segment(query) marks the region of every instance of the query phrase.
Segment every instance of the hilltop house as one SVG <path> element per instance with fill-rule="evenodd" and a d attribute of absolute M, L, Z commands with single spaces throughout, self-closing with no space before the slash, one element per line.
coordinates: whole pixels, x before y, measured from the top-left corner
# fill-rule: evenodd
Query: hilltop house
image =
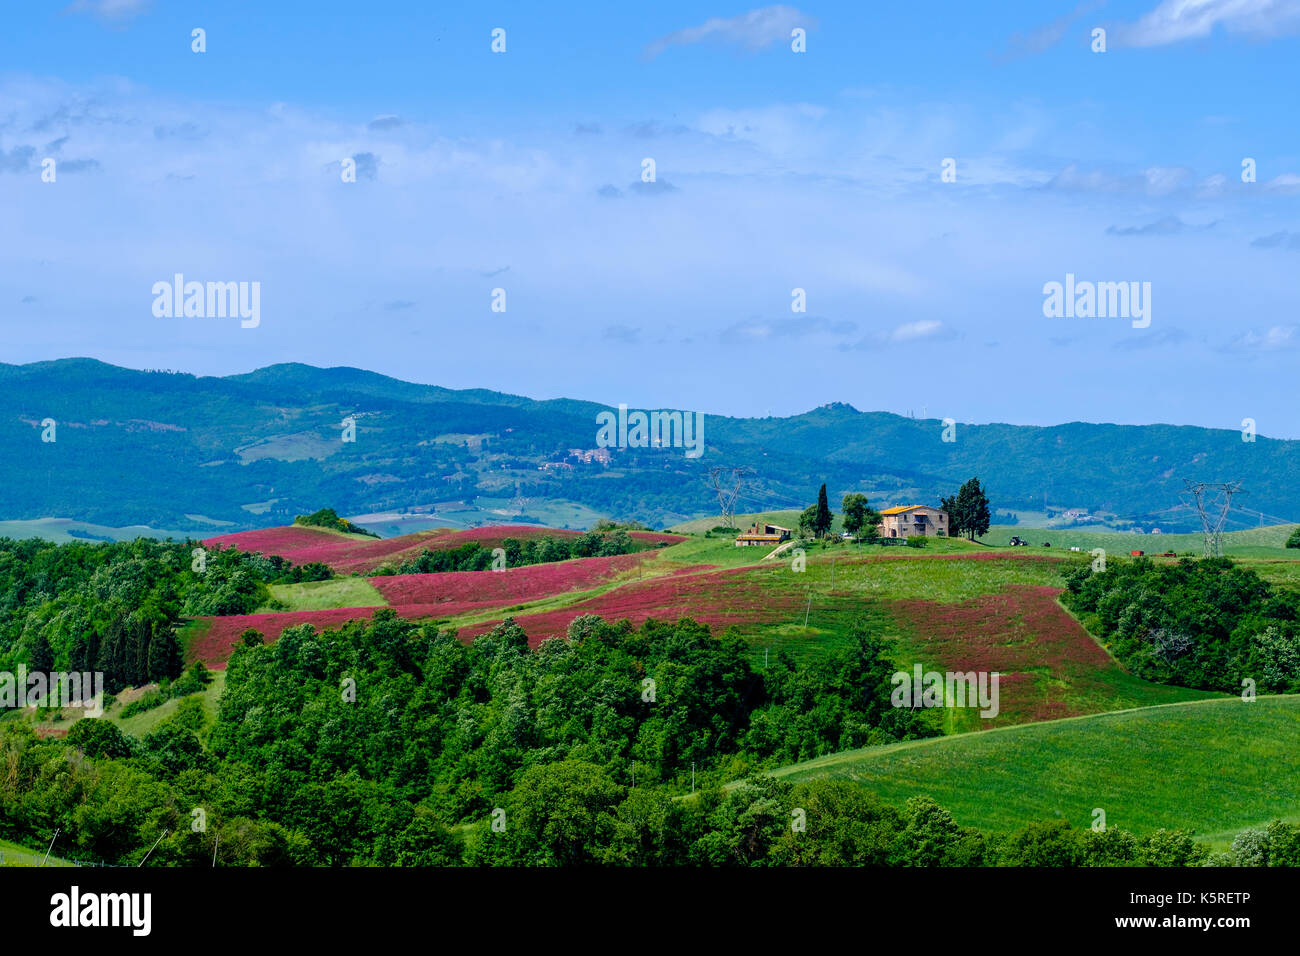
<path fill-rule="evenodd" d="M 928 506 L 914 505 L 894 507 L 880 511 L 882 521 L 878 526 L 880 536 L 887 538 L 906 538 L 913 535 L 926 536 L 947 536 L 949 525 L 947 513 L 940 509 Z"/>
<path fill-rule="evenodd" d="M 749 531 L 739 534 L 735 542 L 736 546 L 773 546 L 789 539 L 791 535 L 791 529 L 768 523 L 761 526 L 756 522 Z"/>

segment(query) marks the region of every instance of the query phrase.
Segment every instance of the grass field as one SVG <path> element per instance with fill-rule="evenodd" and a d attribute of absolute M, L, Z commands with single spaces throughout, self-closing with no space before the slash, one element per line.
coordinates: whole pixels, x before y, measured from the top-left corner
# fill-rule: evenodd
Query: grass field
<path fill-rule="evenodd" d="M 183 701 L 191 699 L 199 699 L 209 720 L 215 720 L 221 695 L 224 689 L 225 681 L 225 671 L 213 671 L 211 681 L 203 692 L 192 697 L 173 698 L 156 707 L 124 719 L 120 717 L 120 707 L 112 708 L 104 715 L 118 725 L 122 731 L 136 737 L 141 737 L 153 731 L 163 720 L 172 715 Z"/>
<path fill-rule="evenodd" d="M 1127 555 L 1134 550 L 1143 550 L 1149 555 L 1168 551 L 1199 557 L 1203 554 L 1203 537 L 1199 534 L 1141 534 L 1074 529 L 1037 529 L 1020 526 L 995 526 L 978 541 L 997 546 L 1006 546 L 1012 536 L 1018 536 L 1030 542 L 1030 550 L 1041 550 L 1042 542 L 1051 542 L 1053 552 L 1062 548 L 1079 547 L 1086 551 L 1096 548 L 1105 548 L 1109 554 Z M 1224 552 L 1229 557 L 1267 557 L 1286 558 L 1293 555 L 1300 559 L 1300 550 L 1286 551 L 1284 542 L 1297 525 L 1278 525 L 1225 533 L 1222 537 Z"/>
<path fill-rule="evenodd" d="M 382 594 L 364 578 L 348 576 L 322 581 L 289 584 L 269 585 L 272 598 L 288 606 L 279 610 L 304 611 L 354 607 L 380 607 L 388 605 Z M 264 606 L 254 613 L 267 613 L 272 609 Z"/>
<path fill-rule="evenodd" d="M 928 794 L 951 811 L 958 822 L 992 831 L 1012 831 L 1033 820 L 1064 819 L 1077 828 L 1091 826 L 1095 807 L 1105 810 L 1107 825 L 1145 834 L 1160 828 L 1183 828 L 1220 847 L 1240 830 L 1276 819 L 1300 820 L 1300 696 L 1262 697 L 1249 705 L 1235 698 L 1143 708 L 841 753 L 780 769 L 774 775 L 794 781 L 825 778 L 855 780 L 889 802 L 899 803 L 916 794 Z"/>
<path fill-rule="evenodd" d="M 0 536 L 16 539 L 41 538 L 57 544 L 63 544 L 77 541 L 92 542 L 97 540 L 128 541 L 141 537 L 160 539 L 171 538 L 180 541 L 201 536 L 205 532 L 158 529 L 141 525 L 122 527 L 106 526 L 68 518 L 40 518 L 42 519 L 0 521 Z"/>
<path fill-rule="evenodd" d="M 68 861 L 56 856 L 51 852 L 47 860 L 45 848 L 36 849 L 0 839 L 0 867 L 35 867 L 43 865 L 54 867 L 69 867 L 74 865 Z"/>

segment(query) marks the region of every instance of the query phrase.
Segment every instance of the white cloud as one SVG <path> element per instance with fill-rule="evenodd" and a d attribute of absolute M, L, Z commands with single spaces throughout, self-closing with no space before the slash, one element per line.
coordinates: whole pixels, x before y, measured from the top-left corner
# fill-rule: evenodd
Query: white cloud
<path fill-rule="evenodd" d="M 945 328 L 942 322 L 938 320 L 920 320 L 913 322 L 901 324 L 892 330 L 885 338 L 892 344 L 902 343 L 922 339 L 938 337 L 944 333 Z"/>
<path fill-rule="evenodd" d="M 1291 325 L 1287 326 L 1274 326 L 1261 333 L 1250 330 L 1236 337 L 1229 343 L 1228 348 L 1235 351 L 1277 351 L 1294 348 L 1300 341 L 1300 326 Z"/>
<path fill-rule="evenodd" d="M 714 17 L 697 26 L 681 29 L 653 41 L 646 46 L 646 57 L 655 58 L 672 45 L 691 45 L 711 40 L 716 40 L 740 46 L 751 51 L 760 50 L 774 43 L 790 40 L 792 29 L 799 27 L 810 29 L 816 25 L 815 20 L 792 6 L 774 5 L 753 10 L 731 18 Z"/>
<path fill-rule="evenodd" d="M 1111 36 L 1116 46 L 1145 47 L 1159 46 L 1209 36 L 1218 25 L 1228 32 L 1263 38 L 1280 36 L 1300 29 L 1300 0 L 1163 0 L 1157 7 L 1134 22 L 1112 28 Z"/>
<path fill-rule="evenodd" d="M 65 8 L 65 12 L 89 13 L 102 19 L 118 21 L 127 20 L 144 12 L 150 4 L 150 0 L 76 0 Z"/>

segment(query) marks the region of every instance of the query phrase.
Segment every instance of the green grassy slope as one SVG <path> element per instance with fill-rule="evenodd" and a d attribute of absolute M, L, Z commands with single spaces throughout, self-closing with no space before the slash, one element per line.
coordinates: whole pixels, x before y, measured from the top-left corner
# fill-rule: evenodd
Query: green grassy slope
<path fill-rule="evenodd" d="M 1133 550 L 1143 550 L 1149 555 L 1168 551 L 1199 557 L 1203 552 L 1203 539 L 1201 534 L 1139 534 L 1078 529 L 1042 529 L 994 525 L 978 540 L 991 545 L 1006 546 L 1012 536 L 1018 536 L 1030 542 L 1032 548 L 1039 549 L 1043 542 L 1050 542 L 1053 550 L 1078 546 L 1086 551 L 1095 548 L 1105 548 L 1109 554 L 1128 554 Z M 1286 539 L 1297 526 L 1288 524 L 1229 532 L 1223 535 L 1224 554 L 1237 557 L 1300 557 L 1300 550 L 1284 548 Z"/>
<path fill-rule="evenodd" d="M 274 585 L 269 586 L 272 597 L 287 606 L 280 608 L 261 607 L 255 613 L 266 613 L 273 610 L 288 611 L 300 611 L 358 607 L 382 607 L 388 605 L 381 593 L 365 578 L 348 576 L 322 581 Z"/>
<path fill-rule="evenodd" d="M 1034 820 L 1064 818 L 1077 828 L 1092 825 L 1094 807 L 1105 810 L 1107 824 L 1144 834 L 1159 828 L 1183 828 L 1220 845 L 1241 829 L 1277 818 L 1300 819 L 1300 696 L 1263 697 L 1248 705 L 1235 698 L 1151 707 L 840 753 L 774 771 L 775 775 L 795 781 L 822 778 L 855 780 L 892 803 L 926 793 L 951 810 L 958 822 L 996 831 L 1010 831 Z"/>

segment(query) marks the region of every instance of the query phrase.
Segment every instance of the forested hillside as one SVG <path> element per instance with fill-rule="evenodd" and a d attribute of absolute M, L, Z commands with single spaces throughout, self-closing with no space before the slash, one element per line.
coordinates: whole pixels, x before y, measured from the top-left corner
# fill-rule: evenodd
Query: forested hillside
<path fill-rule="evenodd" d="M 790 418 L 739 419 L 705 414 L 703 456 L 687 459 L 682 448 L 611 448 L 608 463 L 595 456 L 598 404 L 566 400 L 538 401 L 481 390 L 458 391 L 407 383 L 355 369 L 281 365 L 224 378 L 126 370 L 83 358 L 0 368 L 0 519 L 70 517 L 116 527 L 137 524 L 208 532 L 283 524 L 328 502 L 344 515 L 448 509 L 469 524 L 489 523 L 486 514 L 556 526 L 559 505 L 584 528 L 601 515 L 641 520 L 658 527 L 718 511 L 706 474 L 715 465 L 752 467 L 756 475 L 738 510 L 804 507 L 808 489 L 826 482 L 833 498 L 852 490 L 867 491 L 875 504 L 934 502 L 978 474 L 999 512 L 1041 508 L 1045 503 L 1135 518 L 1154 515 L 1165 531 L 1179 530 L 1188 521 L 1165 513 L 1179 501 L 1183 478 L 1244 481 L 1250 506 L 1285 520 L 1300 514 L 1300 488 L 1286 478 L 1296 443 L 1265 438 L 1243 443 L 1240 431 L 1159 425 L 1123 426 L 1074 423 L 1048 427 L 958 424 L 954 441 L 943 441 L 943 424 L 833 404 Z M 344 441 L 346 419 L 355 427 L 355 441 Z"/>

